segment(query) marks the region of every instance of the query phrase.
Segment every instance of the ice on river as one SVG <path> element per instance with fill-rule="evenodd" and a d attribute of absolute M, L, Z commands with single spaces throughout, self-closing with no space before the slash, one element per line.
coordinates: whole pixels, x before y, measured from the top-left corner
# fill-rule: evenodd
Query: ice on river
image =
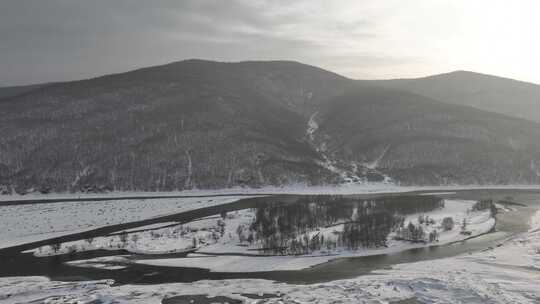
<path fill-rule="evenodd" d="M 8 247 L 84 231 L 106 226 L 142 220 L 150 218 L 183 212 L 196 209 L 229 203 L 245 197 L 213 197 L 197 198 L 188 198 L 144 199 L 122 200 L 92 201 L 62 202 L 54 203 L 28 204 L 0 206 L 0 248 Z"/>
<path fill-rule="evenodd" d="M 540 303 L 540 290 L 537 285 L 540 280 L 540 272 L 536 268 L 539 254 L 536 250 L 540 244 L 538 232 L 540 228 L 540 213 L 536 213 L 531 222 L 531 230 L 505 242 L 502 246 L 485 251 L 448 258 L 397 265 L 389 269 L 352 279 L 305 285 L 279 283 L 267 280 L 244 279 L 238 280 L 212 280 L 172 284 L 111 286 L 111 281 L 71 282 L 55 282 L 42 277 L 13 277 L 0 279 L 0 302 L 5 303 L 24 303 L 36 301 L 46 303 L 160 303 L 161 299 L 181 295 L 206 294 L 213 296 L 223 296 L 252 303 L 387 303 L 400 300 L 415 299 L 422 303 Z M 260 300 L 250 299 L 248 294 L 272 294 L 276 297 Z"/>

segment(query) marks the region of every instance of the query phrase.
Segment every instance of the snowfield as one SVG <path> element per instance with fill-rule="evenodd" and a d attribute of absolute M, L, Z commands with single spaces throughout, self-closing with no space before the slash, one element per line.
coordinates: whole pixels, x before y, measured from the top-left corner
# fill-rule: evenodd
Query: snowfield
<path fill-rule="evenodd" d="M 537 285 L 540 280 L 540 212 L 536 212 L 530 222 L 530 230 L 505 241 L 501 246 L 470 254 L 465 254 L 449 258 L 395 265 L 390 269 L 386 269 L 352 279 L 305 285 L 279 283 L 267 280 L 244 279 L 234 280 L 207 280 L 190 283 L 181 283 L 150 285 L 134 285 L 112 286 L 113 282 L 109 280 L 74 282 L 56 282 L 43 277 L 16 277 L 0 278 L 0 302 L 8 304 L 33 302 L 39 303 L 161 303 L 162 299 L 182 295 L 195 295 L 224 296 L 250 303 L 389 303 L 402 300 L 413 300 L 425 303 L 540 303 L 540 290 Z M 123 261 L 121 257 L 108 257 L 91 260 L 70 262 L 83 267 L 108 266 L 111 261 Z M 466 202 L 457 200 L 456 204 L 450 204 L 436 214 L 429 215 L 435 218 L 458 213 Z M 477 234 L 483 229 L 487 229 L 487 224 L 482 219 L 482 214 L 469 214 L 472 223 L 478 224 Z M 270 295 L 268 299 L 254 299 L 254 295 Z M 199 254 L 192 258 L 203 258 Z M 453 237 L 449 233 L 447 241 Z M 239 262 L 229 261 L 230 265 Z M 410 219 L 416 220 L 411 214 Z"/>
<path fill-rule="evenodd" d="M 0 248 L 8 247 L 51 238 L 111 225 L 130 222 L 207 207 L 233 202 L 244 197 L 208 197 L 204 198 L 179 198 L 124 200 L 92 201 L 48 203 L 0 206 Z"/>
<path fill-rule="evenodd" d="M 442 222 L 443 218 L 451 216 L 459 224 L 466 217 L 468 224 L 468 230 L 472 233 L 468 235 L 460 234 L 458 224 L 450 231 L 439 229 L 439 242 L 433 243 L 412 243 L 393 239 L 393 234 L 389 235 L 387 247 L 361 249 L 353 251 L 338 248 L 332 251 L 323 251 L 301 256 L 274 256 L 270 257 L 238 256 L 223 256 L 218 254 L 228 253 L 249 254 L 256 255 L 255 246 L 238 246 L 239 242 L 237 235 L 227 232 L 236 230 L 241 221 L 235 220 L 232 225 L 226 225 L 225 236 L 232 236 L 232 238 L 226 237 L 223 242 L 216 242 L 205 247 L 200 247 L 197 254 L 189 254 L 187 258 L 158 259 L 152 260 L 145 259 L 138 262 L 140 263 L 158 266 L 193 267 L 205 268 L 217 272 L 248 272 L 290 270 L 297 270 L 306 268 L 338 258 L 364 256 L 393 253 L 410 249 L 435 245 L 442 245 L 463 240 L 489 232 L 495 225 L 495 219 L 491 217 L 489 211 L 473 212 L 467 212 L 475 201 L 446 200 L 445 208 L 424 214 L 428 215 L 438 223 Z M 332 234 L 333 230 L 340 229 L 340 226 L 316 232 L 325 234 L 329 238 Z M 417 224 L 418 214 L 407 216 L 405 223 L 411 222 Z M 240 218 L 251 219 L 250 215 L 242 214 Z"/>
<path fill-rule="evenodd" d="M 67 253 L 73 251 L 85 251 L 95 249 L 125 249 L 133 253 L 156 254 L 194 251 L 186 257 L 158 259 L 144 259 L 134 262 L 157 266 L 205 268 L 215 272 L 253 272 L 303 269 L 338 258 L 363 256 L 394 253 L 410 249 L 436 245 L 442 245 L 459 241 L 486 233 L 493 229 L 495 222 L 489 211 L 469 211 L 476 201 L 456 200 L 445 200 L 445 207 L 426 213 L 413 214 L 406 217 L 404 222 L 419 225 L 417 217 L 427 215 L 435 224 L 421 226 L 428 232 L 437 229 L 440 241 L 432 243 L 414 243 L 395 239 L 395 233 L 389 234 L 386 247 L 368 248 L 360 248 L 354 251 L 339 247 L 331 251 L 324 250 L 298 256 L 262 256 L 264 252 L 257 250 L 261 245 L 256 242 L 252 244 L 240 241 L 237 231 L 240 226 L 248 227 L 255 218 L 254 209 L 247 209 L 227 213 L 223 219 L 220 215 L 202 218 L 186 224 L 164 223 L 131 229 L 129 234 L 124 236 L 123 241 L 121 235 L 99 237 L 91 241 L 85 240 L 63 243 L 58 250 L 46 245 L 34 251 L 36 255 L 43 256 Z M 335 238 L 335 232 L 343 230 L 343 225 L 317 229 L 308 233 L 323 235 L 327 239 Z M 442 230 L 441 223 L 445 217 L 452 217 L 456 224 L 454 229 L 448 231 Z M 79 261 L 79 265 L 90 265 L 97 268 L 109 268 L 110 264 Z M 459 225 L 465 218 L 469 235 L 461 234 Z"/>
<path fill-rule="evenodd" d="M 507 241 L 503 246 L 483 252 L 442 259 L 397 265 L 392 268 L 356 278 L 309 285 L 298 285 L 251 279 L 204 281 L 197 282 L 154 285 L 128 285 L 113 287 L 111 281 L 72 282 L 68 283 L 56 282 L 40 277 L 16 277 L 0 279 L 0 300 L 4 303 L 17 303 L 39 301 L 45 303 L 135 303 L 161 303 L 161 299 L 182 295 L 206 294 L 210 296 L 224 296 L 250 303 L 388 303 L 394 301 L 413 299 L 422 303 L 513 303 L 517 304 L 540 303 L 540 290 L 537 285 L 540 280 L 540 273 L 537 268 L 539 254 L 536 250 L 540 244 L 539 230 L 540 212 L 538 212 L 531 223 L 531 229 L 517 238 Z M 253 299 L 249 294 L 259 295 L 268 294 L 274 297 L 260 300 Z"/>

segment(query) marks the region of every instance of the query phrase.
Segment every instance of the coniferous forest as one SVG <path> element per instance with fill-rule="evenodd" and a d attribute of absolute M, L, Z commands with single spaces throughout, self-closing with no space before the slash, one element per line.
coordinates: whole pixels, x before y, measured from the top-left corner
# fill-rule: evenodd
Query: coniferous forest
<path fill-rule="evenodd" d="M 307 254 L 315 251 L 330 250 L 337 248 L 352 250 L 363 248 L 386 246 L 388 235 L 404 225 L 405 215 L 430 211 L 444 207 L 444 201 L 439 198 L 429 196 L 421 197 L 391 197 L 363 200 L 339 196 L 314 196 L 301 198 L 295 203 L 286 203 L 278 201 L 271 202 L 254 209 L 256 215 L 249 227 L 238 229 L 239 238 L 252 244 L 258 242 L 262 251 L 269 254 Z"/>

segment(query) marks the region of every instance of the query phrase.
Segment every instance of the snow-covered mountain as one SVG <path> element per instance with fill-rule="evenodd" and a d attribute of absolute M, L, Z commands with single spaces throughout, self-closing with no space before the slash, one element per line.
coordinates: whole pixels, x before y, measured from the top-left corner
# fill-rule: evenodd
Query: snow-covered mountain
<path fill-rule="evenodd" d="M 461 105 L 452 105 L 406 88 L 382 88 L 379 82 L 359 82 L 309 65 L 285 61 L 227 63 L 197 60 L 189 60 L 86 80 L 45 85 L 0 98 L 0 191 L 35 191 L 163 190 L 297 184 L 317 185 L 347 182 L 390 181 L 403 184 L 538 183 L 540 172 L 540 124 L 522 119 L 488 112 Z"/>

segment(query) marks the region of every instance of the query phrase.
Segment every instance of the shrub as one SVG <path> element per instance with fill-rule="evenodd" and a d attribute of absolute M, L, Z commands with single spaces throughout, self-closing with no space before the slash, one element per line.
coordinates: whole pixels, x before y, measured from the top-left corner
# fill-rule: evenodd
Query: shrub
<path fill-rule="evenodd" d="M 445 231 L 449 231 L 453 229 L 455 225 L 454 221 L 452 217 L 445 217 L 442 222 L 442 226 Z"/>

